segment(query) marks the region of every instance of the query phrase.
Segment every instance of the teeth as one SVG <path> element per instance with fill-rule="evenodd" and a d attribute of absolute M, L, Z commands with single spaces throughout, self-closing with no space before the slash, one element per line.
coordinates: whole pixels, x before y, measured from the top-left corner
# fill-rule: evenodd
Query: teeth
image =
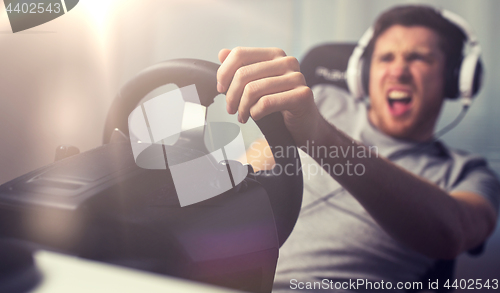
<path fill-rule="evenodd" d="M 409 98 L 410 96 L 408 92 L 404 91 L 392 90 L 394 91 L 389 92 L 389 98 L 392 99 L 402 99 Z"/>

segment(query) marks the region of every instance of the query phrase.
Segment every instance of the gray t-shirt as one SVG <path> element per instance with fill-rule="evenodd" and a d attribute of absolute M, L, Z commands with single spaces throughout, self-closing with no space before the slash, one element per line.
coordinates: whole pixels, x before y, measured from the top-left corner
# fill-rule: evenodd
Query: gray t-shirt
<path fill-rule="evenodd" d="M 389 281 L 395 283 L 402 281 L 416 281 L 422 277 L 435 261 L 405 246 L 388 235 L 373 219 L 360 204 L 311 158 L 302 156 L 305 186 L 302 208 L 298 221 L 290 237 L 281 248 L 273 292 L 296 291 L 298 282 L 320 282 L 324 279 L 361 279 Z M 363 102 L 357 101 L 346 92 L 333 86 L 320 85 L 313 88 L 316 103 L 322 115 L 332 124 L 366 146 L 375 146 L 372 151 L 415 174 L 429 180 L 448 192 L 455 191 L 470 191 L 486 197 L 498 211 L 500 191 L 500 184 L 494 173 L 488 168 L 485 160 L 478 156 L 451 149 L 440 142 L 431 143 L 424 147 L 420 144 L 399 140 L 383 134 L 370 123 L 367 116 L 367 105 Z M 362 173 L 362 168 L 358 167 L 358 174 Z M 336 155 L 343 155 L 340 149 Z M 341 172 L 340 166 L 336 171 Z"/>

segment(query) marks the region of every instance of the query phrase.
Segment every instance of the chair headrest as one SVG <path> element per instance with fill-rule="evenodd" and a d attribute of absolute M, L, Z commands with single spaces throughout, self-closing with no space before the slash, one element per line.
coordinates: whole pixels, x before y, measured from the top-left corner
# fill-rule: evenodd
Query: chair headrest
<path fill-rule="evenodd" d="M 327 43 L 315 47 L 309 50 L 301 62 L 301 71 L 305 78 L 308 86 L 312 87 L 317 84 L 331 84 L 346 90 L 349 91 L 345 78 L 345 73 L 350 56 L 356 45 L 356 43 Z"/>

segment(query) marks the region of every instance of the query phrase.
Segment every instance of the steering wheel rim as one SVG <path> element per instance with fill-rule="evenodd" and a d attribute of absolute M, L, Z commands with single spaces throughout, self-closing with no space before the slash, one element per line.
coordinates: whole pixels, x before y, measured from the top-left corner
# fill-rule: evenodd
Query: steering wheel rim
<path fill-rule="evenodd" d="M 303 182 L 300 159 L 294 140 L 286 127 L 281 112 L 275 112 L 255 122 L 270 145 L 276 165 L 270 170 L 257 172 L 254 177 L 264 188 L 268 194 L 275 220 L 280 246 L 284 243 L 292 231 L 298 217 L 302 200 Z M 163 85 L 174 83 L 180 88 L 195 83 L 202 106 L 208 107 L 219 93 L 216 87 L 216 76 L 219 65 L 208 61 L 193 59 L 175 59 L 162 62 L 149 67 L 140 72 L 123 86 L 114 100 L 109 111 L 105 124 L 103 136 L 103 144 L 109 143 L 113 130 L 117 128 L 128 134 L 128 115 L 137 105 L 139 101 L 151 91 Z M 286 150 L 287 156 L 276 156 L 276 150 Z M 285 171 L 290 168 L 294 171 L 291 174 Z"/>

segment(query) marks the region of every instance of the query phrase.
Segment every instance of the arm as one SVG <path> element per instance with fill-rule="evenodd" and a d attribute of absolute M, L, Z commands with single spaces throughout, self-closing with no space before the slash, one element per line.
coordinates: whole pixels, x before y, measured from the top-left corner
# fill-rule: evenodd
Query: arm
<path fill-rule="evenodd" d="M 415 250 L 433 258 L 454 258 L 460 253 L 481 244 L 493 230 L 497 216 L 490 203 L 480 195 L 464 192 L 448 194 L 437 186 L 408 172 L 383 158 L 373 156 L 369 159 L 348 158 L 352 164 L 362 163 L 365 167 L 364 176 L 339 176 L 331 175 L 357 199 L 386 232 Z M 218 91 L 226 93 L 227 109 L 230 114 L 238 113 L 240 122 L 245 123 L 250 115 L 257 120 L 275 111 L 282 111 L 286 124 L 298 146 L 304 146 L 307 141 L 314 141 L 316 146 L 352 146 L 352 139 L 328 123 L 320 114 L 314 103 L 313 94 L 306 84 L 295 58 L 286 56 L 283 51 L 278 49 L 237 48 L 231 51 L 226 49 L 219 52 L 219 58 L 222 64 L 218 72 Z M 317 161 L 332 166 L 338 163 L 346 165 L 346 158 L 316 158 Z"/>
<path fill-rule="evenodd" d="M 493 230 L 496 222 L 496 212 L 488 201 L 480 195 L 468 192 L 457 192 L 449 194 L 437 186 L 405 170 L 381 157 L 372 156 L 371 158 L 348 158 L 353 165 L 360 163 L 365 166 L 365 173 L 361 176 L 337 176 L 331 175 L 355 197 L 388 234 L 417 251 L 433 258 L 452 259 L 462 252 L 473 248 L 482 243 Z M 352 139 L 324 121 L 321 127 L 323 133 L 331 133 L 314 139 L 320 145 L 335 145 L 347 147 L 352 144 Z M 346 163 L 346 158 L 330 159 L 326 158 L 327 164 Z"/>

